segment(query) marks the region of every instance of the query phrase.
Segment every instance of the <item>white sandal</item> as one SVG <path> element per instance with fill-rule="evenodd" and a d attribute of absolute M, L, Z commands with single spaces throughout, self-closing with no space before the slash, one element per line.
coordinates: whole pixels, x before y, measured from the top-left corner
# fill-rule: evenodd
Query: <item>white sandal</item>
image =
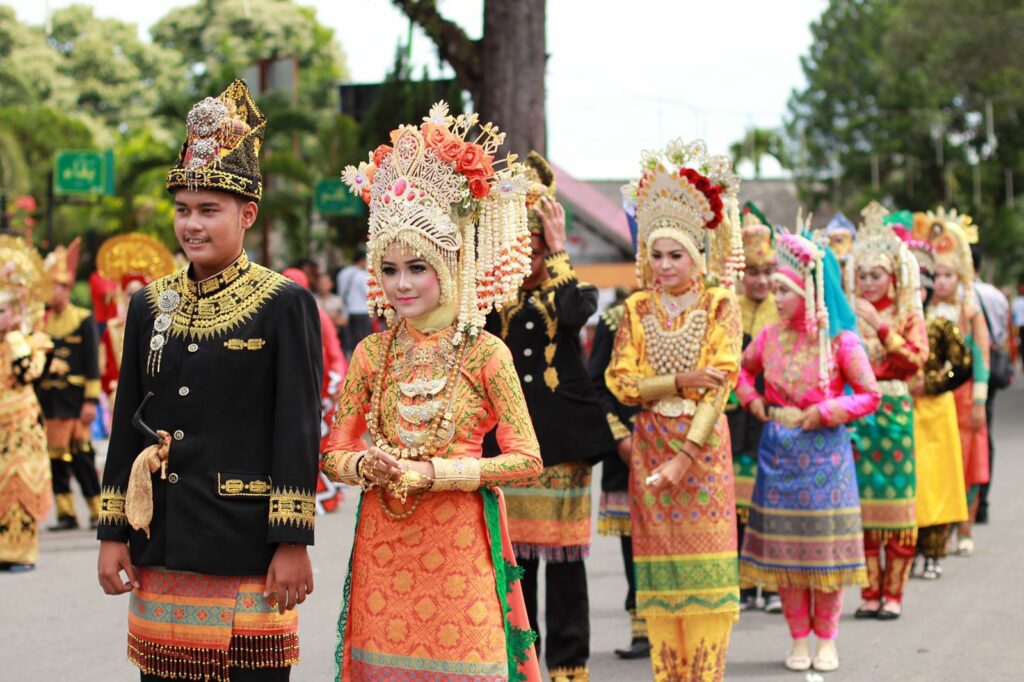
<path fill-rule="evenodd" d="M 813 663 L 814 669 L 819 672 L 831 672 L 839 669 L 839 660 L 837 651 L 834 640 L 819 640 L 816 654 Z"/>
<path fill-rule="evenodd" d="M 807 638 L 794 639 L 791 652 L 785 661 L 785 665 L 789 670 L 796 671 L 806 671 L 810 669 L 812 664 L 809 651 L 809 642 Z"/>

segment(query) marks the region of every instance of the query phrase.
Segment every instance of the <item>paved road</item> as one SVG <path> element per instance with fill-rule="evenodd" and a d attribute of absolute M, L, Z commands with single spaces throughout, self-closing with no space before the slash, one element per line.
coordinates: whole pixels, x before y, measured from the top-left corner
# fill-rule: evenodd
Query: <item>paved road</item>
<path fill-rule="evenodd" d="M 934 583 L 912 581 L 906 597 L 904 618 L 894 622 L 864 622 L 852 620 L 857 594 L 848 591 L 839 643 L 843 668 L 825 677 L 837 680 L 986 680 L 1024 680 L 1024 625 L 1021 577 L 1024 572 L 1024 499 L 1018 484 L 1024 480 L 1024 418 L 1024 388 L 1001 393 L 997 405 L 997 481 L 992 500 L 992 524 L 976 530 L 977 554 L 970 559 L 948 558 L 943 579 Z M 103 595 L 95 580 L 96 543 L 87 531 L 44 535 L 39 569 L 30 574 L 0 576 L 4 613 L 0 626 L 0 679 L 36 682 L 138 680 L 124 656 L 127 597 L 113 598 Z M 291 676 L 298 682 L 331 680 L 336 620 L 352 537 L 353 504 L 348 501 L 341 512 L 318 520 L 318 546 L 312 551 L 317 591 L 301 609 L 302 663 Z M 599 682 L 650 680 L 648 661 L 619 662 L 610 651 L 628 639 L 628 620 L 621 606 L 626 592 L 616 538 L 597 537 L 588 567 L 592 614 L 592 680 Z M 781 664 L 788 647 L 788 636 L 782 616 L 746 613 L 734 629 L 726 679 L 739 681 L 804 680 L 804 674 L 787 672 Z"/>

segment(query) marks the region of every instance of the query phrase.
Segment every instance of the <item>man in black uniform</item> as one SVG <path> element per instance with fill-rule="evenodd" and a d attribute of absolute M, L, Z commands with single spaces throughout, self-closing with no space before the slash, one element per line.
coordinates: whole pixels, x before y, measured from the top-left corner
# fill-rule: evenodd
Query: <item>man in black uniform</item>
<path fill-rule="evenodd" d="M 505 489 L 510 535 L 518 564 L 525 569 L 522 585 L 531 627 L 540 633 L 537 617 L 537 584 L 540 558 L 546 559 L 546 662 L 551 678 L 557 682 L 589 680 L 589 607 L 584 559 L 589 553 L 591 538 L 591 466 L 617 448 L 581 357 L 580 331 L 597 306 L 597 289 L 579 282 L 564 249 L 566 240 L 565 211 L 554 199 L 554 172 L 541 156 L 532 151 L 527 161 L 536 176 L 529 198 L 533 269 L 516 298 L 488 319 L 487 330 L 501 337 L 511 350 L 539 441 L 545 468 L 534 486 Z M 486 454 L 496 454 L 492 443 Z"/>
<path fill-rule="evenodd" d="M 191 265 L 151 284 L 132 297 L 126 323 L 123 359 L 104 479 L 100 523 L 99 581 L 107 594 L 133 592 L 129 612 L 129 659 L 142 670 L 142 680 L 178 678 L 242 681 L 285 680 L 298 657 L 297 616 L 291 609 L 313 590 L 312 571 L 306 548 L 313 542 L 319 435 L 319 394 L 323 369 L 318 315 L 313 294 L 272 271 L 249 261 L 243 249 L 244 233 L 256 220 L 262 185 L 257 154 L 267 125 L 243 81 L 234 81 L 220 97 L 203 99 L 187 115 L 188 138 L 166 183 L 175 198 L 175 233 Z M 132 462 L 154 439 L 142 435 L 146 427 L 132 418 L 141 405 L 140 420 L 161 432 L 163 465 Z"/>
<path fill-rule="evenodd" d="M 599 534 L 619 537 L 628 590 L 624 606 L 631 616 L 631 640 L 628 647 L 614 651 L 621 659 L 649 658 L 650 650 L 646 622 L 635 614 L 636 592 L 632 545 L 629 491 L 630 475 L 629 459 L 631 455 L 633 419 L 640 410 L 640 406 L 626 406 L 619 402 L 607 387 L 605 373 L 611 358 L 615 339 L 625 308 L 623 302 L 627 293 L 622 292 L 615 304 L 602 313 L 595 331 L 589 363 L 590 376 L 601 402 L 612 434 L 617 444 L 616 452 L 607 454 L 603 460 L 598 528 Z"/>
<path fill-rule="evenodd" d="M 79 527 L 70 482 L 73 473 L 90 508 L 90 526 L 95 529 L 100 509 L 100 486 L 91 439 L 91 427 L 97 416 L 97 406 L 100 392 L 98 331 L 89 310 L 71 304 L 70 297 L 78 261 L 79 243 L 77 238 L 68 248 L 58 247 L 47 256 L 44 265 L 52 286 L 52 296 L 48 306 L 45 331 L 53 340 L 54 350 L 44 374 L 37 384 L 37 394 L 46 422 L 47 439 L 51 462 L 52 484 L 56 504 L 57 522 L 50 530 L 71 530 Z"/>

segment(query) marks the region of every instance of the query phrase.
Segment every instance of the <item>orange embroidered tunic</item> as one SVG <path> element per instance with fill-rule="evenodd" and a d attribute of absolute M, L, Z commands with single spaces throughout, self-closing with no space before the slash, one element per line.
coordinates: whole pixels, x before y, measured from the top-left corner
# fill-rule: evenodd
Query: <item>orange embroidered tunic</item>
<path fill-rule="evenodd" d="M 347 374 L 322 468 L 330 479 L 355 486 L 359 482 L 358 461 L 368 447 L 364 439 L 375 387 L 380 386 L 380 433 L 392 445 L 413 445 L 434 413 L 451 399 L 454 434 L 432 459 L 436 476 L 433 489 L 406 501 L 406 511 L 418 504 L 410 516 L 401 519 L 400 504 L 385 491 L 379 504 L 375 492 L 362 496 L 339 631 L 338 661 L 341 680 L 394 679 L 413 674 L 451 680 L 508 679 L 517 671 L 530 681 L 539 678 L 500 493 L 493 486 L 525 485 L 535 480 L 542 469 L 539 447 L 509 350 L 495 337 L 485 332 L 470 343 L 450 396 L 436 383 L 450 374 L 440 370 L 459 349 L 447 347 L 448 330 L 426 336 L 403 322 L 392 348 L 388 348 L 390 333 L 372 334 L 357 347 Z M 495 428 L 502 455 L 481 460 L 483 436 Z"/>

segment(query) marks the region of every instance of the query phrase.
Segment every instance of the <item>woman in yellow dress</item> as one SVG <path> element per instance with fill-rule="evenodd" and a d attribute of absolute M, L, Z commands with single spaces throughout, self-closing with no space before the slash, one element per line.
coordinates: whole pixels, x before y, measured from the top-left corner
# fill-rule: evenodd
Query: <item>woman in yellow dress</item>
<path fill-rule="evenodd" d="M 739 605 L 735 503 L 730 436 L 723 410 L 738 374 L 742 339 L 741 315 L 732 286 L 734 271 L 744 263 L 735 198 L 739 183 L 727 158 L 707 155 L 702 142 L 687 144 L 675 140 L 663 151 L 645 153 L 641 179 L 623 192 L 635 208 L 638 237 L 637 265 L 642 289 L 628 299 L 606 375 L 608 387 L 622 404 L 643 406 L 633 425 L 630 492 L 638 616 L 647 619 L 654 680 L 723 680 L 726 652 Z"/>
<path fill-rule="evenodd" d="M 483 126 L 482 145 L 464 140 L 476 117 L 452 118 L 440 102 L 419 127 L 403 126 L 391 133 L 392 146 L 379 146 L 368 163 L 346 168 L 342 178 L 369 203 L 369 306 L 392 322 L 388 330 L 368 337 L 355 348 L 322 467 L 331 480 L 363 487 L 338 633 L 336 656 L 339 680 L 443 679 L 458 682 L 474 680 L 539 680 L 539 672 L 512 549 L 500 485 L 525 485 L 535 480 L 542 468 L 539 448 L 510 353 L 500 340 L 482 330 L 487 311 L 517 291 L 528 269 L 525 193 L 529 185 L 521 165 L 506 158 L 507 167 L 495 173 L 493 155 L 505 136 L 490 125 Z M 483 436 L 496 427 L 500 456 L 481 459 Z"/>
<path fill-rule="evenodd" d="M 41 412 L 32 384 L 43 372 L 47 351 L 52 348 L 47 335 L 32 330 L 42 315 L 47 286 L 41 258 L 31 244 L 20 238 L 0 234 L 0 572 L 21 572 L 34 569 L 39 553 L 39 525 L 44 519 L 50 507 L 50 468 L 45 431 L 41 422 Z"/>

